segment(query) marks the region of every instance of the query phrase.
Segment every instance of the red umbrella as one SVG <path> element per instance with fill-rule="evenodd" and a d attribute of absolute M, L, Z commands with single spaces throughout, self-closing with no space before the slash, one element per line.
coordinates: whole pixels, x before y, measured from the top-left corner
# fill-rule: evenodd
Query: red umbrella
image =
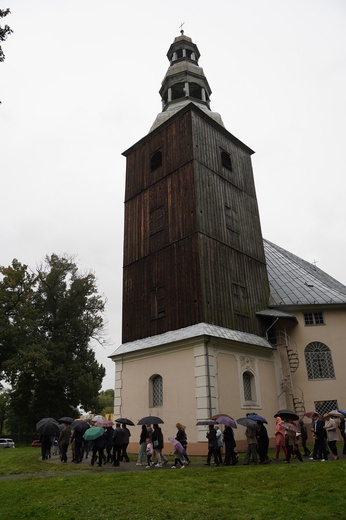
<path fill-rule="evenodd" d="M 312 419 L 312 416 L 317 413 L 315 412 L 306 412 L 305 415 L 307 418 Z"/>

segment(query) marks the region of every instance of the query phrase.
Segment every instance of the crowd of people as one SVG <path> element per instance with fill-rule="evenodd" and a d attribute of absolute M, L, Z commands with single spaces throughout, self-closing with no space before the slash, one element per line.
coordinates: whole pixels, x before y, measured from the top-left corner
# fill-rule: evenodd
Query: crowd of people
<path fill-rule="evenodd" d="M 343 441 L 342 453 L 346 456 L 346 427 L 345 416 L 338 420 L 328 413 L 322 416 L 315 412 L 311 418 L 310 428 L 313 438 L 313 448 L 311 452 L 307 446 L 308 428 L 302 419 L 296 422 L 287 417 L 276 417 L 275 432 L 276 446 L 274 460 L 278 461 L 282 450 L 285 463 L 290 463 L 293 457 L 303 463 L 303 456 L 324 462 L 330 458 L 336 461 L 339 457 L 337 443 L 340 439 L 340 431 Z M 113 464 L 116 468 L 122 462 L 131 462 L 127 452 L 131 434 L 126 424 L 115 423 L 115 428 L 112 426 L 104 428 L 104 433 L 92 441 L 85 441 L 82 431 L 72 430 L 68 424 L 64 424 L 58 436 L 53 439 L 48 436 L 41 436 L 42 460 L 50 458 L 52 445 L 55 454 L 59 454 L 61 461 L 66 464 L 69 445 L 71 446 L 72 462 L 79 463 L 91 453 L 91 465 Z M 206 434 L 208 449 L 205 465 L 210 466 L 213 461 L 214 466 L 227 465 L 236 465 L 239 461 L 239 455 L 236 450 L 236 443 L 232 426 L 225 425 L 222 432 L 220 425 L 210 423 Z M 163 453 L 164 441 L 162 430 L 158 424 L 143 424 L 141 428 L 136 466 L 144 465 L 149 469 L 155 467 L 160 468 L 169 461 Z M 269 464 L 271 460 L 268 454 L 269 444 L 269 437 L 264 421 L 248 421 L 245 432 L 247 447 L 243 464 Z M 185 468 L 191 462 L 187 452 L 188 445 L 186 427 L 177 422 L 175 438 L 170 438 L 174 460 L 172 468 Z"/>

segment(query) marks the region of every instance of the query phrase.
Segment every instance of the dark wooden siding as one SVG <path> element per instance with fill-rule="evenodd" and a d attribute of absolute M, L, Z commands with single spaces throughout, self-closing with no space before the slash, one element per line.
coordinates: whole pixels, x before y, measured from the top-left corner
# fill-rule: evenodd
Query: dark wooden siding
<path fill-rule="evenodd" d="M 256 334 L 260 334 L 260 327 L 254 312 L 268 306 L 269 288 L 264 257 L 263 244 L 249 149 L 227 136 L 227 132 L 206 121 L 204 116 L 192 109 L 174 117 L 168 125 L 144 139 L 128 153 L 125 204 L 124 268 L 123 275 L 123 343 L 196 324 L 203 321 Z M 150 157 L 159 149 L 162 154 L 162 165 L 150 172 Z M 221 165 L 221 151 L 230 154 L 232 171 Z"/>

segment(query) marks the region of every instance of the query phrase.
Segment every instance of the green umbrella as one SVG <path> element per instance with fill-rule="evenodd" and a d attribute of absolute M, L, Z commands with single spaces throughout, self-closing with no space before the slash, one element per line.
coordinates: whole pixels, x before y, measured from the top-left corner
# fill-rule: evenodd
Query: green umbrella
<path fill-rule="evenodd" d="M 104 434 L 104 429 L 101 427 L 92 427 L 88 429 L 87 429 L 83 435 L 83 438 L 86 440 L 94 440 L 100 437 Z"/>

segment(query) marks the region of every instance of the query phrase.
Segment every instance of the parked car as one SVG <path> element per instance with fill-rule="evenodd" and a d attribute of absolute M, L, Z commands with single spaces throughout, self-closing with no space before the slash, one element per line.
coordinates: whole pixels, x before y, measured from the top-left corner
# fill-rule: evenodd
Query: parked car
<path fill-rule="evenodd" d="M 41 443 L 40 440 L 34 440 L 31 445 L 31 447 L 41 447 Z"/>
<path fill-rule="evenodd" d="M 13 440 L 9 438 L 0 438 L 0 448 L 15 448 L 15 444 Z"/>

